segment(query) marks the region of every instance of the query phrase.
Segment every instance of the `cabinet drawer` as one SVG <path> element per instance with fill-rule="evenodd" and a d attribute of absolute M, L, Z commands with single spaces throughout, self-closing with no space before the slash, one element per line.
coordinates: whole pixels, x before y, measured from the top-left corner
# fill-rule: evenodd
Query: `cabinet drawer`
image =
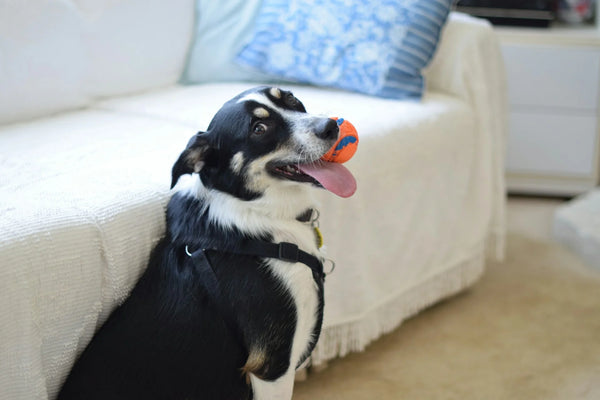
<path fill-rule="evenodd" d="M 503 44 L 502 49 L 506 67 L 510 105 L 543 107 L 543 106 L 584 109 L 596 111 L 598 106 L 598 98 L 600 67 L 600 49 L 589 47 L 551 47 L 508 44 Z"/>
<path fill-rule="evenodd" d="M 594 174 L 594 169 L 596 145 L 596 116 L 511 112 L 510 119 L 506 166 L 509 172 L 518 173 L 549 174 L 567 176 L 590 176 Z"/>

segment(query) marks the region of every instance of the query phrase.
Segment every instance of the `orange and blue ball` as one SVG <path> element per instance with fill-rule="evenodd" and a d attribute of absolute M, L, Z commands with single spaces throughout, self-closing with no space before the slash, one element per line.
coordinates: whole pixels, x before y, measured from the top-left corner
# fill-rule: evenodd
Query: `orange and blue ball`
<path fill-rule="evenodd" d="M 343 163 L 351 159 L 357 150 L 358 142 L 358 135 L 355 127 L 348 121 L 342 118 L 332 117 L 337 122 L 339 129 L 339 136 L 337 141 L 325 155 L 321 159 L 325 161 L 339 163 Z"/>

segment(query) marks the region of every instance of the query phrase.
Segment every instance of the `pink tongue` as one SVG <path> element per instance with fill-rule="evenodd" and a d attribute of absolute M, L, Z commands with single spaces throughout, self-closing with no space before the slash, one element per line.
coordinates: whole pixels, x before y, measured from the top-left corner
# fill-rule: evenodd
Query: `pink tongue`
<path fill-rule="evenodd" d="M 302 172 L 310 176 L 319 182 L 324 188 L 341 197 L 347 198 L 351 196 L 355 193 L 357 186 L 355 179 L 351 172 L 345 167 L 342 164 L 322 161 L 310 164 L 301 164 L 297 166 Z"/>

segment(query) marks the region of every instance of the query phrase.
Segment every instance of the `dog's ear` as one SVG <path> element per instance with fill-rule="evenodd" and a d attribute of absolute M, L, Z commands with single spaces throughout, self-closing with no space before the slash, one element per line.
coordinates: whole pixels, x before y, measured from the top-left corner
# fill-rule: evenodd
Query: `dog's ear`
<path fill-rule="evenodd" d="M 184 174 L 197 173 L 202 169 L 206 155 L 210 146 L 206 132 L 199 132 L 191 138 L 188 143 L 185 150 L 181 154 L 173 166 L 172 171 L 171 189 L 175 186 L 179 178 Z"/>

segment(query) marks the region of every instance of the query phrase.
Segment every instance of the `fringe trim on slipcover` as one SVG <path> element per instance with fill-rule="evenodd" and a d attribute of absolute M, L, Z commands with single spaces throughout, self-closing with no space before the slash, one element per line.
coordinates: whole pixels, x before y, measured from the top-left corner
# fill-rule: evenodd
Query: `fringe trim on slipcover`
<path fill-rule="evenodd" d="M 331 359 L 344 356 L 351 352 L 363 351 L 369 343 L 398 327 L 403 321 L 430 306 L 465 289 L 477 281 L 483 275 L 485 260 L 484 251 L 481 247 L 465 261 L 461 261 L 444 271 L 428 279 L 424 282 L 408 290 L 401 292 L 395 297 L 373 310 L 362 318 L 339 325 L 324 327 L 316 347 L 311 356 L 311 365 L 317 367 L 324 364 Z"/>

